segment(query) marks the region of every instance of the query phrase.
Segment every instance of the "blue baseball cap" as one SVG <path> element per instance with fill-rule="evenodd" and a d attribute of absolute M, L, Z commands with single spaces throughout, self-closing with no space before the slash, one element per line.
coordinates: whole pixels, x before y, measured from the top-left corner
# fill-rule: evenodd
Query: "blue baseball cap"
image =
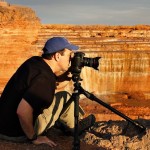
<path fill-rule="evenodd" d="M 63 37 L 52 37 L 54 38 L 50 38 L 49 41 L 48 39 L 44 46 L 43 51 L 44 54 L 48 54 L 52 53 L 57 52 L 65 48 L 66 48 L 73 51 L 76 50 L 80 49 L 79 48 L 78 46 L 71 44 L 68 40 Z"/>

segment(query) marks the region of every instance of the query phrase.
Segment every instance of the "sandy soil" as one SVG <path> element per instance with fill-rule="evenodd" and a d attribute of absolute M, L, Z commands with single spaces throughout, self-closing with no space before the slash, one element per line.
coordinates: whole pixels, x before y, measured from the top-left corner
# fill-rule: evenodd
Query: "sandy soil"
<path fill-rule="evenodd" d="M 73 144 L 74 138 L 72 136 L 68 136 L 64 135 L 64 134 L 61 130 L 52 128 L 49 132 L 48 130 L 47 136 L 58 144 L 57 145 L 55 148 L 52 148 L 48 146 L 43 144 L 44 145 L 34 145 L 30 143 L 14 143 L 6 141 L 0 140 L 0 150 L 34 150 L 32 149 L 37 150 L 72 150 L 70 149 L 75 148 L 75 145 Z M 104 149 L 95 145 L 87 144 L 86 142 L 82 141 L 80 141 L 80 149 L 83 150 L 92 150 L 90 149 L 94 150 L 98 150 L 102 149 L 102 150 Z"/>
<path fill-rule="evenodd" d="M 138 120 L 139 122 L 140 123 L 146 127 L 146 132 L 143 131 L 138 128 L 137 128 L 131 124 L 129 124 L 125 121 L 106 121 L 96 122 L 94 126 L 88 131 L 87 131 L 80 136 L 80 150 L 109 150 L 127 150 L 125 149 L 132 150 L 149 150 L 150 148 L 150 121 L 148 120 Z M 50 148 L 49 146 L 45 145 L 39 145 L 37 146 L 30 143 L 15 143 L 4 141 L 0 141 L 0 150 L 52 150 L 70 150 L 76 146 L 74 145 L 73 144 L 74 138 L 71 136 L 66 136 L 61 130 L 52 128 L 47 134 L 47 136 L 51 138 L 53 140 L 58 144 L 56 148 Z"/>

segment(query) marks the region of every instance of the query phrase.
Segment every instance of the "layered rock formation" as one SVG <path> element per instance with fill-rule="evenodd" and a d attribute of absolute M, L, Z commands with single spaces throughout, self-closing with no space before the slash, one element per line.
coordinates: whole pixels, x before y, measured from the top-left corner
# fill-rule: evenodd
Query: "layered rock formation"
<path fill-rule="evenodd" d="M 28 58 L 33 55 L 35 55 L 38 53 L 35 51 L 35 47 L 34 43 L 36 40 L 38 36 L 38 31 L 40 27 L 40 21 L 33 10 L 29 8 L 20 6 L 12 5 L 9 4 L 4 6 L 3 5 L 1 6 L 2 1 L 0 4 L 0 91 L 2 91 L 4 87 L 4 86 L 8 80 L 18 67 L 18 66 Z"/>
<path fill-rule="evenodd" d="M 125 93 L 141 91 L 141 92 L 145 93 L 146 98 L 150 97 L 149 96 L 150 88 L 150 84 L 146 84 L 150 81 L 150 74 L 149 70 L 150 62 L 150 42 L 149 44 L 150 36 L 150 31 L 149 33 L 150 26 L 141 26 L 143 25 L 135 26 L 106 26 L 96 25 L 92 26 L 64 25 L 43 25 L 39 34 L 37 44 L 40 50 L 47 38 L 54 36 L 64 36 L 74 43 L 80 46 L 81 51 L 85 52 L 85 56 L 91 58 L 101 56 L 99 68 L 99 72 L 91 68 L 85 67 L 82 70 L 81 77 L 82 75 L 83 80 L 82 84 L 84 88 L 89 91 L 95 91 L 99 94 Z"/>

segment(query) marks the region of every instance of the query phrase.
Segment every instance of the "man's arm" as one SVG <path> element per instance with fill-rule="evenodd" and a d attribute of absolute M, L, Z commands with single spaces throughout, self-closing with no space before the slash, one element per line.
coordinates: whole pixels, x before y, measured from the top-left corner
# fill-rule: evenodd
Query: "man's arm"
<path fill-rule="evenodd" d="M 57 76 L 57 84 L 56 91 L 64 90 L 64 88 L 68 85 L 72 78 L 72 75 L 70 71 L 70 67 L 67 71 L 62 74 Z"/>
<path fill-rule="evenodd" d="M 32 138 L 34 134 L 33 121 L 33 110 L 31 106 L 23 99 L 22 99 L 18 106 L 17 111 L 17 115 L 18 115 L 21 126 L 24 132 L 29 139 L 33 139 Z"/>
<path fill-rule="evenodd" d="M 34 130 L 33 121 L 33 109 L 30 105 L 26 100 L 22 99 L 18 106 L 17 110 L 16 114 L 17 113 L 21 126 L 28 139 L 32 139 L 35 134 Z M 45 136 L 38 136 L 36 140 L 32 141 L 33 143 L 39 145 L 37 144 L 41 144 L 43 143 L 47 144 L 52 147 L 55 146 L 56 146 L 56 144 L 48 138 Z"/>

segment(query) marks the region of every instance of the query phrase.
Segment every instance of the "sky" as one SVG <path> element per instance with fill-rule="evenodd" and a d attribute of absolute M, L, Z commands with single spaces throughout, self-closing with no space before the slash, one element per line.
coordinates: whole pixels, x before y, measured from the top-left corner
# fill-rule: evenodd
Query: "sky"
<path fill-rule="evenodd" d="M 5 1 L 11 4 L 16 4 L 26 6 L 32 8 L 40 19 L 42 24 L 65 24 L 86 25 L 95 25 L 99 24 L 104 25 L 135 25 L 139 24 L 150 25 L 150 0 L 7 0 Z"/>

